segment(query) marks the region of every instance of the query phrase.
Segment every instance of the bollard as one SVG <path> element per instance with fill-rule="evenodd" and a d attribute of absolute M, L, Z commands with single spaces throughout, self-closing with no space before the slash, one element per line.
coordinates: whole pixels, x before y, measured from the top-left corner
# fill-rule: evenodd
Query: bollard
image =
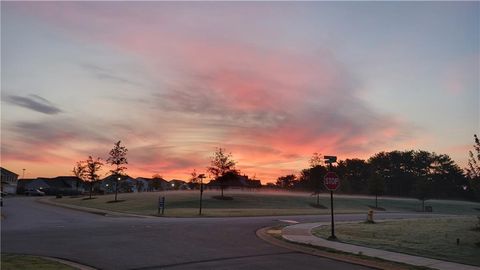
<path fill-rule="evenodd" d="M 458 246 L 460 243 L 460 239 L 458 237 L 456 240 L 456 245 Z"/>

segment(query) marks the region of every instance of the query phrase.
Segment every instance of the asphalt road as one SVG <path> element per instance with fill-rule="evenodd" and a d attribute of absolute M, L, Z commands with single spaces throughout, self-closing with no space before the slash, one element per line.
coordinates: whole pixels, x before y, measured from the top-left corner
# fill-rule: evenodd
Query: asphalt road
<path fill-rule="evenodd" d="M 37 203 L 35 198 L 21 197 L 5 198 L 2 210 L 1 243 L 2 253 L 14 253 L 40 255 L 61 258 L 85 264 L 100 269 L 276 269 L 369 269 L 367 268 L 310 255 L 271 245 L 256 237 L 256 229 L 283 223 L 279 220 L 292 220 L 303 222 L 329 221 L 329 216 L 254 217 L 246 218 L 160 218 L 108 217 Z M 415 214 L 406 214 L 384 213 L 376 218 L 399 218 L 419 216 Z M 364 220 L 366 215 L 338 215 L 335 220 Z"/>

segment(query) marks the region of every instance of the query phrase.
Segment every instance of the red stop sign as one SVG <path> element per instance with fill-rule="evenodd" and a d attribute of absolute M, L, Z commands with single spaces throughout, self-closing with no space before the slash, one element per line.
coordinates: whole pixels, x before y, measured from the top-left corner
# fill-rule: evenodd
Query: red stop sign
<path fill-rule="evenodd" d="M 338 176 L 333 172 L 329 172 L 325 175 L 324 180 L 324 184 L 327 189 L 331 191 L 334 191 L 339 187 L 340 183 Z"/>

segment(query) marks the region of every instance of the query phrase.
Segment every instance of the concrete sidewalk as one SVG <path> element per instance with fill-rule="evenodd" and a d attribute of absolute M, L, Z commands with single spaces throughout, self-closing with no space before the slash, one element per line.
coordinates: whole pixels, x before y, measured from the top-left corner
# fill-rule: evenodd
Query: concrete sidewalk
<path fill-rule="evenodd" d="M 303 223 L 301 224 L 291 225 L 282 229 L 282 237 L 287 240 L 294 242 L 333 249 L 354 254 L 360 254 L 372 257 L 376 257 L 390 261 L 398 262 L 417 266 L 421 266 L 443 270 L 480 270 L 480 267 L 478 267 L 428 258 L 393 252 L 349 244 L 333 241 L 326 240 L 312 235 L 311 230 L 316 227 L 324 225 L 329 225 L 329 223 Z"/>

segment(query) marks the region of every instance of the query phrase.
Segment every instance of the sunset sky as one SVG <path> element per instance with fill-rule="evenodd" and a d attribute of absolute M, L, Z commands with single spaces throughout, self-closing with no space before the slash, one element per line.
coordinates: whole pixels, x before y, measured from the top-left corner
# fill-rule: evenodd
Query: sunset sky
<path fill-rule="evenodd" d="M 474 133 L 479 133 L 480 2 L 217 2 L 1 2 L 1 166 L 22 175 L 22 168 L 26 169 L 26 178 L 70 175 L 75 162 L 91 155 L 106 158 L 115 141 L 121 140 L 128 149 L 128 173 L 134 177 L 150 177 L 156 172 L 168 179 L 187 179 L 190 171 L 204 172 L 216 147 L 222 147 L 232 154 L 242 172 L 268 182 L 284 174 L 297 173 L 308 166 L 308 159 L 314 152 L 346 158 L 367 158 L 380 151 L 419 149 L 450 155 L 463 169 L 466 164 Z"/>

